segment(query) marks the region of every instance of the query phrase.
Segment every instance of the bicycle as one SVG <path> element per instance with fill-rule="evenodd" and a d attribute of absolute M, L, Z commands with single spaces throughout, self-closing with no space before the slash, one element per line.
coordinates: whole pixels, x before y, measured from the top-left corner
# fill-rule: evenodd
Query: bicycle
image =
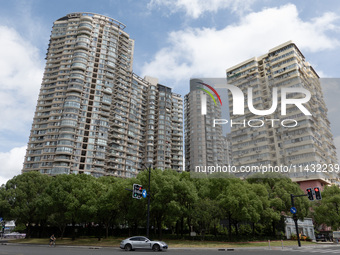
<path fill-rule="evenodd" d="M 55 247 L 56 243 L 54 239 L 53 241 L 50 241 L 49 246 L 51 247 Z"/>

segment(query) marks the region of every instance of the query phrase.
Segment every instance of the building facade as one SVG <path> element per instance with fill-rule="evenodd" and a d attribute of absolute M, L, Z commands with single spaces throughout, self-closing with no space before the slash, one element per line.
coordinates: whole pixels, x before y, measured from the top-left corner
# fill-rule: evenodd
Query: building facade
<path fill-rule="evenodd" d="M 152 78 L 143 79 L 132 72 L 134 42 L 124 30 L 125 26 L 116 20 L 101 15 L 89 13 L 72 13 L 54 22 L 46 58 L 46 65 L 28 144 L 23 171 L 38 171 L 42 173 L 54 175 L 59 174 L 84 173 L 96 176 L 109 175 L 128 177 L 133 177 L 148 164 L 163 169 L 172 167 L 179 171 L 183 170 L 182 152 L 181 129 L 181 123 L 183 103 L 179 95 L 172 93 L 170 88 L 161 85 Z M 159 149 L 160 144 L 168 142 L 168 149 Z M 165 124 L 158 131 L 158 126 L 163 124 L 163 117 Z M 167 92 L 163 101 L 163 89 Z M 164 137 L 157 133 L 164 132 Z"/>
<path fill-rule="evenodd" d="M 304 220 L 303 221 L 299 219 L 298 220 L 298 230 L 300 234 L 306 236 L 311 239 L 314 240 L 316 240 L 314 230 L 314 226 L 312 218 L 304 218 Z M 295 223 L 292 217 L 285 216 L 285 235 L 287 239 L 291 239 L 293 234 L 296 238 L 296 232 Z"/>
<path fill-rule="evenodd" d="M 230 119 L 236 124 L 231 127 L 232 163 L 236 166 L 279 166 L 283 165 L 291 166 L 289 176 L 296 181 L 308 179 L 318 179 L 329 180 L 336 177 L 332 172 L 318 173 L 312 170 L 313 165 L 323 164 L 332 165 L 337 164 L 336 150 L 333 141 L 333 136 L 330 129 L 330 123 L 327 117 L 327 112 L 318 75 L 294 43 L 290 41 L 272 49 L 265 55 L 247 60 L 227 70 L 227 82 L 241 89 L 245 96 L 252 88 L 252 95 L 247 95 L 252 97 L 253 108 L 260 110 L 266 110 L 272 107 L 274 97 L 278 96 L 277 109 L 272 113 L 261 116 L 253 114 L 245 102 L 245 115 L 238 115 L 230 114 Z M 302 105 L 313 115 L 306 115 L 295 104 L 287 104 L 286 114 L 281 114 L 282 88 L 304 88 L 312 94 L 309 102 Z M 301 93 L 287 93 L 287 99 L 298 99 L 306 96 Z M 233 112 L 233 101 L 229 91 L 229 111 Z M 274 88 L 278 88 L 278 95 L 274 94 Z"/>
<path fill-rule="evenodd" d="M 145 117 L 147 119 L 145 139 L 146 143 L 146 156 L 145 165 L 148 165 L 153 162 L 153 167 L 160 169 L 172 169 L 178 171 L 183 171 L 183 100 L 179 94 L 172 93 L 170 88 L 160 84 L 156 78 L 148 77 L 144 77 L 150 84 L 148 92 L 148 104 L 147 113 Z"/>
<path fill-rule="evenodd" d="M 210 97 L 206 97 L 205 92 L 199 89 L 203 86 L 200 84 L 201 80 L 195 79 L 190 79 L 190 92 L 186 95 L 184 100 L 185 128 L 185 171 L 195 171 L 196 168 L 222 166 L 227 165 L 225 153 L 225 147 L 222 145 L 226 142 L 222 132 L 222 127 L 219 125 L 213 128 L 213 123 L 214 119 L 221 119 L 221 106 L 215 103 Z M 206 102 L 206 113 L 202 115 L 202 100 Z"/>

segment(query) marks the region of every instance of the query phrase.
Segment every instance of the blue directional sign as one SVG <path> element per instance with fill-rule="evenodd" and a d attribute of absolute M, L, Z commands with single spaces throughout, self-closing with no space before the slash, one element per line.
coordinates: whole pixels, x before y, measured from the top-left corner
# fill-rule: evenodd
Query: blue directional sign
<path fill-rule="evenodd" d="M 297 209 L 295 207 L 291 207 L 290 210 L 290 211 L 292 214 L 296 214 L 297 213 Z"/>
<path fill-rule="evenodd" d="M 3 220 L 2 216 L 1 218 L 0 216 L 0 222 L 4 221 Z"/>
<path fill-rule="evenodd" d="M 147 196 L 147 191 L 144 189 L 143 188 L 142 194 L 143 198 L 146 198 Z"/>

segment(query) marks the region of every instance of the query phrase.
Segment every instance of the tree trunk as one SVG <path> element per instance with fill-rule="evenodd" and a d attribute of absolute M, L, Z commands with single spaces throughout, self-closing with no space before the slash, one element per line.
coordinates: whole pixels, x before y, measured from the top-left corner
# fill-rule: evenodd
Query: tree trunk
<path fill-rule="evenodd" d="M 154 235 L 158 234 L 157 233 L 157 229 L 156 225 L 157 227 L 156 220 L 153 221 L 154 231 Z"/>
<path fill-rule="evenodd" d="M 58 225 L 59 230 L 61 235 L 60 238 L 61 236 L 61 241 L 63 239 L 66 227 L 66 225 L 64 224 L 60 225 Z"/>
<path fill-rule="evenodd" d="M 157 219 L 157 223 L 158 233 L 158 237 L 161 241 L 162 239 L 162 221 L 159 217 L 159 219 Z"/>
<path fill-rule="evenodd" d="M 181 228 L 180 226 L 181 230 L 181 238 L 183 238 L 183 233 L 184 235 L 183 231 L 184 233 L 184 218 L 182 215 L 181 220 Z M 190 227 L 189 228 L 190 230 Z"/>
<path fill-rule="evenodd" d="M 189 231 L 189 232 L 194 231 L 192 228 L 191 219 L 189 216 L 187 219 L 187 223 Z M 183 224 L 184 226 L 184 223 Z"/>
<path fill-rule="evenodd" d="M 97 228 L 97 235 L 98 241 L 101 241 L 102 233 L 102 224 L 101 222 Z"/>
<path fill-rule="evenodd" d="M 202 241 L 204 241 L 206 231 L 205 224 L 206 223 L 202 222 L 200 224 L 201 240 Z"/>
<path fill-rule="evenodd" d="M 106 234 L 105 235 L 106 240 L 107 239 L 109 235 L 109 223 L 107 223 L 106 225 L 105 223 Z"/>
<path fill-rule="evenodd" d="M 72 221 L 72 241 L 74 241 L 76 239 L 75 234 L 75 223 L 76 222 Z"/>
<path fill-rule="evenodd" d="M 228 226 L 229 224 L 228 228 L 229 240 L 231 240 L 232 232 L 231 233 L 232 228 L 231 217 L 230 213 L 228 216 Z"/>
<path fill-rule="evenodd" d="M 31 235 L 31 231 L 30 224 L 29 222 L 26 227 L 26 234 L 25 239 L 29 239 Z"/>
<path fill-rule="evenodd" d="M 236 222 L 234 223 L 235 229 L 235 233 L 237 237 L 238 235 L 238 222 Z"/>

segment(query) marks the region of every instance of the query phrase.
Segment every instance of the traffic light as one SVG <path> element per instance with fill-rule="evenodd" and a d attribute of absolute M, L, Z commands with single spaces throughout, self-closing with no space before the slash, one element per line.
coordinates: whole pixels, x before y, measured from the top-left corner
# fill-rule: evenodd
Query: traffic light
<path fill-rule="evenodd" d="M 313 192 L 311 188 L 308 188 L 306 189 L 307 193 L 308 199 L 312 201 L 314 200 Z"/>
<path fill-rule="evenodd" d="M 133 192 L 132 197 L 137 199 L 141 199 L 142 197 L 143 186 L 138 184 L 133 184 Z"/>
<path fill-rule="evenodd" d="M 322 199 L 321 194 L 320 188 L 318 187 L 314 187 L 315 196 L 316 200 L 321 200 Z"/>

